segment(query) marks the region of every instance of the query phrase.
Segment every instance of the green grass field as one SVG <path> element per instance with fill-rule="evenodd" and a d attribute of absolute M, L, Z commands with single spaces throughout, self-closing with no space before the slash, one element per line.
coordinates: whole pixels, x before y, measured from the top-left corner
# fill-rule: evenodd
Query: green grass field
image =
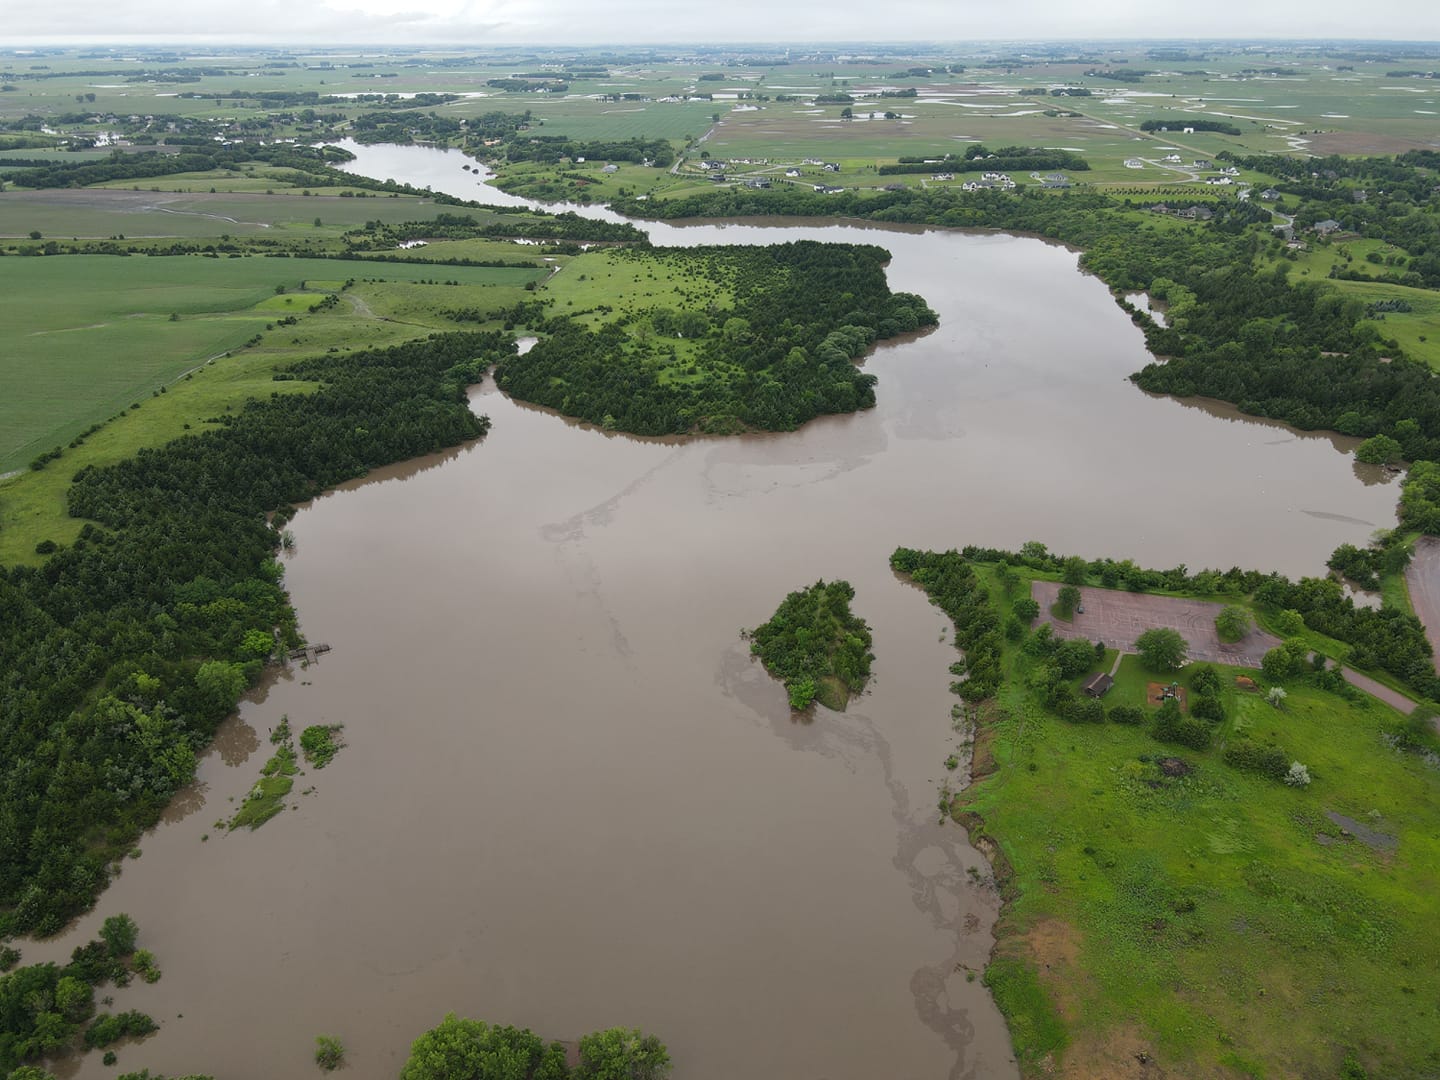
<path fill-rule="evenodd" d="M 1359 706 L 1296 680 L 1282 709 L 1235 685 L 1234 675 L 1259 673 L 1221 668 L 1226 716 L 1209 751 L 1158 743 L 1143 726 L 1069 724 L 1045 710 L 1022 684 L 1032 660 L 1011 647 L 997 717 L 981 739 L 997 771 L 958 798 L 958 810 L 978 813 L 1013 869 L 1014 898 L 1005 915 L 988 980 L 1006 1013 L 1026 1075 L 1045 1075 L 1054 1061 L 1064 1076 L 1123 1075 L 1136 1054 L 1146 1054 L 1170 1076 L 1260 1078 L 1337 1076 L 1349 1055 L 1374 1077 L 1426 1075 L 1440 1065 L 1431 1004 L 1440 992 L 1440 947 L 1429 929 L 1440 916 L 1440 774 L 1417 757 L 1392 751 L 1381 737 L 1402 718 L 1371 698 Z M 1220 760 L 1224 746 L 1241 737 L 1279 746 L 1308 767 L 1313 783 L 1301 789 L 1234 769 Z M 1142 704 L 1149 681 L 1167 681 L 1126 656 L 1105 705 Z M 1372 847 L 1326 814 L 1337 814 L 1387 838 Z"/>
<path fill-rule="evenodd" d="M 6 432 L 5 471 L 20 470 L 0 485 L 0 563 L 35 561 L 34 545 L 47 537 L 67 543 L 82 524 L 66 515 L 64 499 L 70 476 L 83 465 L 119 461 L 143 446 L 160 444 L 254 396 L 306 389 L 303 383 L 270 381 L 278 365 L 325 350 L 387 345 L 455 326 L 441 312 L 460 309 L 500 309 L 532 296 L 523 286 L 546 271 L 301 259 L 233 259 L 64 256 L 0 261 L 0 309 L 17 345 L 0 358 L 0 431 Z M 103 421 L 104 428 L 38 472 L 24 467 L 36 455 Z M 357 281 L 335 308 L 309 314 L 308 306 L 349 276 Z M 215 355 L 234 349 L 258 333 L 262 343 L 210 362 Z M 292 313 L 299 324 L 265 328 Z M 312 292 L 293 295 L 306 282 Z"/>
<path fill-rule="evenodd" d="M 425 199 L 403 196 L 370 198 L 289 194 L 210 193 L 205 188 L 195 193 L 135 191 L 128 184 L 125 188 L 33 191 L 13 190 L 0 193 L 0 238 L 17 238 L 4 246 L 14 251 L 27 243 L 32 229 L 46 238 L 170 237 L 269 236 L 333 237 L 374 219 L 389 223 L 424 220 L 456 209 Z"/>

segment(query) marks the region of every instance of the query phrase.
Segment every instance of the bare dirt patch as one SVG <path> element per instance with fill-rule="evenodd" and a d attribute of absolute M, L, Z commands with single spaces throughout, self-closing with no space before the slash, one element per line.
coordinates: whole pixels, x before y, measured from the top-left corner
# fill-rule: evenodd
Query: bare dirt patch
<path fill-rule="evenodd" d="M 1309 149 L 1322 156 L 1331 154 L 1346 155 L 1381 155 L 1398 154 L 1417 149 L 1432 149 L 1440 144 L 1375 133 L 1353 132 L 1331 132 L 1310 137 Z"/>
<path fill-rule="evenodd" d="M 1182 759 L 1174 757 L 1162 758 L 1158 763 L 1159 768 L 1165 776 L 1173 778 L 1181 778 L 1189 775 L 1194 771 L 1192 766 Z"/>

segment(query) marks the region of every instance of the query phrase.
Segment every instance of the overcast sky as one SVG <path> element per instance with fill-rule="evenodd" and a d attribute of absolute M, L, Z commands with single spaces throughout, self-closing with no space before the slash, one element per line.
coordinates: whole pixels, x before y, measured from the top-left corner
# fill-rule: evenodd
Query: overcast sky
<path fill-rule="evenodd" d="M 241 44 L 281 42 L 340 43 L 537 44 L 817 41 L 958 41 L 1075 38 L 1351 38 L 1440 41 L 1440 3 L 1435 0 L 1217 0 L 1181 5 L 1142 0 L 911 0 L 900 3 L 861 3 L 856 0 L 727 0 L 717 4 L 690 0 L 158 0 L 68 0 L 64 3 L 3 0 L 0 45 L 21 46 L 43 42 L 203 42 Z"/>

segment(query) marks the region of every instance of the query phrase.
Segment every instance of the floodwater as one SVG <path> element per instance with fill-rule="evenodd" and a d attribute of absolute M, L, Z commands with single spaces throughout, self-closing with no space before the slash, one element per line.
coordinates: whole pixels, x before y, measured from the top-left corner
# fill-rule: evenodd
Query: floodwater
<path fill-rule="evenodd" d="M 1331 549 L 1393 523 L 1396 489 L 1353 472 L 1346 439 L 1313 436 L 1140 393 L 1124 377 L 1147 361 L 1140 333 L 1068 249 L 1021 237 L 846 227 L 656 226 L 657 243 L 763 243 L 803 237 L 882 243 L 892 251 L 891 285 L 923 294 L 942 317 L 938 331 L 878 349 L 866 363 L 879 377 L 875 410 L 814 421 L 799 432 L 724 439 L 644 440 L 596 430 L 509 400 L 486 381 L 471 399 L 494 423 L 485 441 L 382 471 L 314 501 L 296 517 L 286 576 L 306 634 L 334 651 L 257 692 L 203 760 L 199 780 L 89 915 L 62 940 L 26 946 L 27 961 L 63 954 L 116 910 L 132 913 L 166 973 L 161 983 L 120 991 L 116 1006 L 143 1008 L 163 1024 L 157 1036 L 120 1050 L 121 1066 L 242 1078 L 306 1074 L 316 1033 L 340 1036 L 356 1080 L 394 1076 L 414 1037 L 452 1011 L 569 1039 L 612 1024 L 653 1030 L 671 1047 L 677 1080 L 950 1080 L 1016 1076 L 1003 1023 L 979 980 L 998 903 L 983 860 L 935 810 L 945 757 L 955 748 L 944 619 L 886 566 L 893 547 L 1009 546 L 1039 538 L 1061 552 L 1134 558 L 1144 565 L 1249 566 L 1319 574 Z M 821 578 L 849 578 L 878 654 L 872 688 L 845 713 L 792 721 L 783 692 L 749 657 L 739 631 L 765 620 L 785 593 Z M 295 726 L 343 722 L 348 745 L 326 770 L 299 778 L 293 806 L 258 832 L 226 835 L 214 826 L 254 782 L 281 714 Z M 434 149 L 362 148 L 359 170 L 438 187 L 464 160 Z M 109 1076 L 94 1054 L 66 1074 Z"/>

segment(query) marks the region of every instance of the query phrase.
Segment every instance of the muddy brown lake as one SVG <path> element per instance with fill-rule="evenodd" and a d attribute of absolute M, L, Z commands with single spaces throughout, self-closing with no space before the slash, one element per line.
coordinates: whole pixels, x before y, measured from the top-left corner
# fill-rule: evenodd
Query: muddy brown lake
<path fill-rule="evenodd" d="M 120 1052 L 121 1066 L 239 1078 L 307 1075 L 316 1033 L 339 1035 L 357 1080 L 395 1076 L 413 1038 L 452 1011 L 568 1039 L 610 1025 L 641 1026 L 669 1044 L 678 1080 L 927 1080 L 1016 1076 L 1003 1023 L 980 980 L 998 904 L 985 862 L 935 808 L 953 747 L 945 619 L 887 569 L 893 548 L 1044 543 L 1067 554 L 1128 556 L 1147 566 L 1249 566 L 1315 575 L 1333 547 L 1394 523 L 1395 486 L 1351 466 L 1352 443 L 1141 393 L 1124 378 L 1148 361 L 1140 333 L 1070 250 L 1029 238 L 857 227 L 731 225 L 652 228 L 656 243 L 770 243 L 802 237 L 882 244 L 892 252 L 891 287 L 922 293 L 942 318 L 935 333 L 879 348 L 865 363 L 879 378 L 875 410 L 815 421 L 798 432 L 723 439 L 645 440 L 603 432 L 509 400 L 486 381 L 471 400 L 494 424 L 483 442 L 384 470 L 314 501 L 295 517 L 286 578 L 307 636 L 334 651 L 257 691 L 203 759 L 199 777 L 90 914 L 60 940 L 25 945 L 27 961 L 62 955 L 117 910 L 133 914 L 166 973 L 161 983 L 119 991 L 116 1005 L 151 1012 L 161 1032 Z M 783 691 L 750 659 L 740 631 L 767 619 L 786 591 L 836 576 L 855 584 L 855 610 L 874 627 L 875 680 L 846 713 L 793 721 Z M 295 726 L 341 722 L 347 746 L 328 768 L 299 778 L 288 810 L 254 834 L 215 829 L 254 782 L 282 714 Z M 441 187 L 450 173 L 477 188 L 458 155 L 413 148 L 361 148 L 358 171 Z M 95 1055 L 63 1073 L 108 1077 Z"/>

